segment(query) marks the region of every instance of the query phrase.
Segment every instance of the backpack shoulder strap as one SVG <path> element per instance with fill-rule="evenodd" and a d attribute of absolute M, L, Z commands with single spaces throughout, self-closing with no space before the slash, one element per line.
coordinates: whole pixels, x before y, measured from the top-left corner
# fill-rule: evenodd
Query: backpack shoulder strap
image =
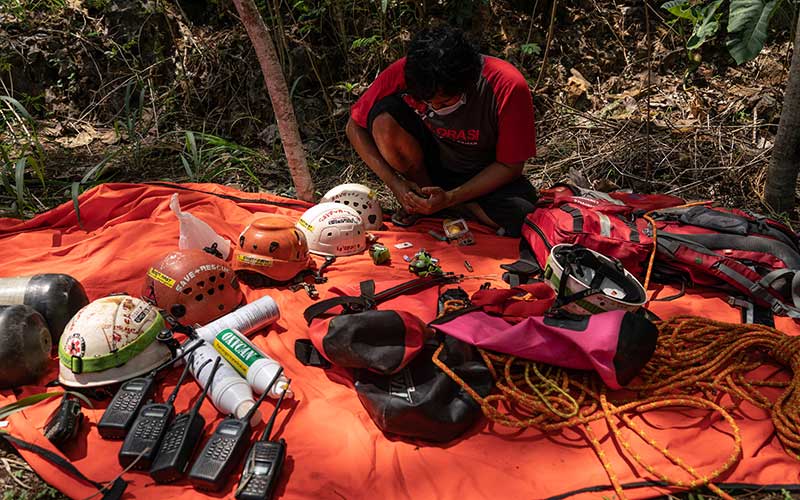
<path fill-rule="evenodd" d="M 502 264 L 499 266 L 507 272 L 503 274 L 502 279 L 512 287 L 515 287 L 535 281 L 533 278 L 542 274 L 543 270 L 536 258 L 530 246 L 526 240 L 521 238 L 519 248 L 519 257 L 517 261 L 509 264 Z"/>

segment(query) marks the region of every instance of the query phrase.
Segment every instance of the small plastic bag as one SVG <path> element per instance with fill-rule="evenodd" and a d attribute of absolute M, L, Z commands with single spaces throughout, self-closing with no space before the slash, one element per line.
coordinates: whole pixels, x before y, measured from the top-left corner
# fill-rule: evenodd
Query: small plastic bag
<path fill-rule="evenodd" d="M 230 242 L 215 232 L 206 222 L 187 212 L 182 212 L 178 198 L 178 194 L 173 194 L 170 203 L 170 207 L 177 217 L 180 223 L 179 249 L 215 249 L 223 260 L 227 259 L 230 252 Z"/>

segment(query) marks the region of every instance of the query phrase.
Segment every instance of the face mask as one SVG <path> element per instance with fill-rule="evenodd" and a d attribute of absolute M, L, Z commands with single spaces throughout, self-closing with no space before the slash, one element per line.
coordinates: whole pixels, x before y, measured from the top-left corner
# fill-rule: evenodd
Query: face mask
<path fill-rule="evenodd" d="M 434 109 L 429 106 L 429 111 L 439 116 L 445 116 L 453 113 L 454 112 L 466 103 L 466 95 L 462 94 L 459 100 L 453 104 L 439 109 Z"/>

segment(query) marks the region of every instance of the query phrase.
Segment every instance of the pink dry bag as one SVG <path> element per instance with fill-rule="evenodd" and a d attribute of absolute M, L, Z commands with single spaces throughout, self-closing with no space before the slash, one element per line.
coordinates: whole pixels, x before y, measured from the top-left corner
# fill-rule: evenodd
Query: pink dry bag
<path fill-rule="evenodd" d="M 620 389 L 631 381 L 650 359 L 655 349 L 658 331 L 654 324 L 638 314 L 618 310 L 587 316 L 546 316 L 528 317 L 513 325 L 502 318 L 473 310 L 451 318 L 444 317 L 429 324 L 436 330 L 478 347 L 565 368 L 596 371 L 610 389 Z"/>

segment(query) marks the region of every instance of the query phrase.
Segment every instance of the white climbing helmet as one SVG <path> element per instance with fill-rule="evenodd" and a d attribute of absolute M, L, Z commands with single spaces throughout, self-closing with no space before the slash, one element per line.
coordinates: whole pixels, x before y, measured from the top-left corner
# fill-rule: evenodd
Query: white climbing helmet
<path fill-rule="evenodd" d="M 347 183 L 335 187 L 330 190 L 322 197 L 321 202 L 331 202 L 340 203 L 354 208 L 362 218 L 366 230 L 376 230 L 380 228 L 383 222 L 383 215 L 381 207 L 376 198 L 375 192 L 370 189 L 366 186 L 356 183 Z"/>
<path fill-rule="evenodd" d="M 344 256 L 359 253 L 366 249 L 366 232 L 362 219 L 354 208 L 338 203 L 328 202 L 318 204 L 308 209 L 301 217 L 295 226 L 305 234 L 309 251 L 316 254 L 326 256 Z"/>
<path fill-rule="evenodd" d="M 155 307 L 140 299 L 125 295 L 116 295 L 98 299 L 81 309 L 67 324 L 59 342 L 59 380 L 62 385 L 74 387 L 91 387 L 120 382 L 148 372 L 171 358 L 170 348 L 156 338 L 165 327 L 164 320 Z"/>
<path fill-rule="evenodd" d="M 646 293 L 641 283 L 617 261 L 580 245 L 560 244 L 553 247 L 547 261 L 544 273 L 545 280 L 555 291 L 557 295 L 553 308 L 580 315 L 589 315 L 619 309 L 634 312 L 646 302 Z"/>

